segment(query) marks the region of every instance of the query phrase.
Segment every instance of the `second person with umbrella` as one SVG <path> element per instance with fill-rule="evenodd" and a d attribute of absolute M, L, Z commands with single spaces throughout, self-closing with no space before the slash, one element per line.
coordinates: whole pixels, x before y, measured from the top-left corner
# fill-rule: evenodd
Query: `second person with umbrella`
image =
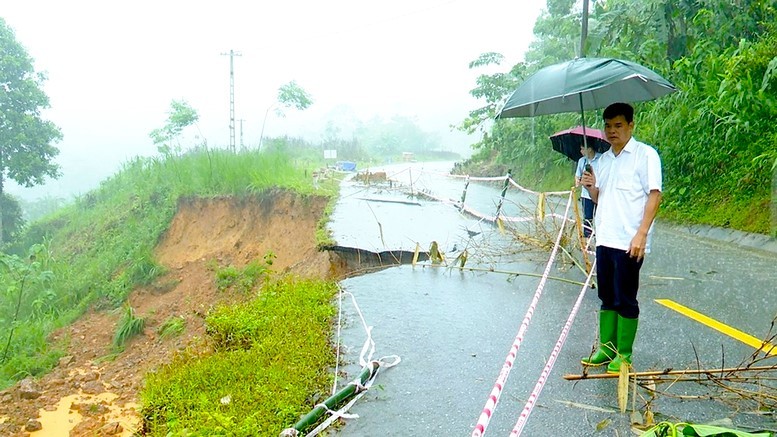
<path fill-rule="evenodd" d="M 602 153 L 596 152 L 592 145 L 585 142 L 580 146 L 580 152 L 583 156 L 578 160 L 575 175 L 576 186 L 580 186 L 583 173 L 590 167 L 592 172 L 596 172 L 597 162 Z M 589 238 L 592 234 L 594 211 L 595 213 L 595 205 L 587 189 L 583 189 L 581 193 L 581 199 L 583 207 L 584 222 L 583 233 L 585 238 Z M 586 241 L 586 248 L 589 246 L 588 241 Z"/>

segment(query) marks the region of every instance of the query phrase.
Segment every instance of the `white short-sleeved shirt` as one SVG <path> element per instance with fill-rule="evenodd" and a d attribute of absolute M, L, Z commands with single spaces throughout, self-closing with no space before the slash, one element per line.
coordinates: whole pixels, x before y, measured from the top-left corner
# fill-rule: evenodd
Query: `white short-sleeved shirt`
<path fill-rule="evenodd" d="M 602 155 L 595 170 L 596 176 L 596 186 L 599 192 L 595 221 L 597 246 L 604 246 L 627 251 L 642 221 L 649 193 L 653 190 L 662 191 L 662 173 L 660 157 L 654 148 L 636 140 L 632 137 L 617 157 L 609 150 Z M 653 227 L 651 223 L 646 244 L 646 253 L 650 253 Z"/>
<path fill-rule="evenodd" d="M 590 160 L 585 156 L 581 157 L 578 161 L 575 175 L 577 178 L 581 178 L 583 174 L 585 165 L 586 163 L 590 163 L 596 175 L 597 171 L 598 161 L 602 154 L 596 151 L 594 158 Z M 591 199 L 590 195 L 587 189 L 583 188 L 581 191 L 581 197 Z"/>

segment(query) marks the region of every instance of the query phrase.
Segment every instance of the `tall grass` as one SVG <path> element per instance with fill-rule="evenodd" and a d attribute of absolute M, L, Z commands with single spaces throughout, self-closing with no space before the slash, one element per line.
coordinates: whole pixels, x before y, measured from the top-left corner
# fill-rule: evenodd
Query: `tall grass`
<path fill-rule="evenodd" d="M 309 175 L 313 169 L 298 166 L 284 155 L 251 151 L 236 153 L 219 150 L 200 149 L 183 155 L 164 158 L 137 158 L 125 163 L 119 172 L 101 183 L 98 188 L 80 197 L 71 205 L 31 225 L 10 251 L 24 257 L 28 247 L 46 241 L 47 270 L 54 278 L 48 283 L 29 286 L 26 291 L 40 303 L 36 313 L 31 309 L 15 323 L 8 305 L 0 305 L 0 337 L 14 325 L 16 329 L 9 348 L 13 357 L 0 363 L 0 389 L 27 375 L 37 375 L 47 370 L 56 362 L 57 350 L 46 344 L 46 338 L 54 329 L 72 322 L 90 306 L 108 309 L 120 306 L 135 286 L 149 283 L 163 273 L 163 268 L 154 260 L 153 251 L 175 214 L 178 199 L 182 196 L 246 196 L 259 193 L 272 187 L 288 188 L 305 194 L 315 192 Z M 7 289 L 20 286 L 11 273 L 0 275 L 0 284 Z M 333 189 L 318 189 L 317 194 L 332 194 Z"/>
<path fill-rule="evenodd" d="M 119 321 L 113 339 L 112 343 L 114 350 L 118 352 L 123 350 L 126 343 L 131 338 L 142 333 L 145 327 L 145 319 L 141 317 L 136 316 L 135 311 L 129 304 L 125 304 L 121 319 Z"/>

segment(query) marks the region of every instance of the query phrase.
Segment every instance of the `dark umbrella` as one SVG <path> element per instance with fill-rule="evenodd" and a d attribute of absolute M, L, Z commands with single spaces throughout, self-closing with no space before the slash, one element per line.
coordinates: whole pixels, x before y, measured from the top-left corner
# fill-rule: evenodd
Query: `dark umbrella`
<path fill-rule="evenodd" d="M 523 117 L 580 111 L 582 126 L 585 126 L 584 110 L 603 108 L 615 102 L 634 102 L 651 100 L 676 91 L 675 87 L 661 76 L 644 66 L 628 61 L 609 58 L 577 58 L 573 60 L 548 66 L 533 74 L 516 89 L 504 105 L 497 118 Z"/>
<path fill-rule="evenodd" d="M 603 153 L 609 149 L 610 144 L 606 139 L 603 131 L 587 127 L 584 129 L 581 125 L 574 128 L 558 132 L 549 137 L 554 150 L 565 155 L 576 163 L 582 156 L 580 149 L 584 141 L 594 149 L 597 153 Z"/>
<path fill-rule="evenodd" d="M 531 76 L 518 87 L 507 101 L 497 118 L 521 117 L 581 111 L 588 109 L 603 108 L 615 102 L 634 102 L 651 100 L 676 91 L 674 86 L 652 70 L 633 62 L 616 59 L 590 58 L 577 58 L 571 61 L 545 67 Z"/>

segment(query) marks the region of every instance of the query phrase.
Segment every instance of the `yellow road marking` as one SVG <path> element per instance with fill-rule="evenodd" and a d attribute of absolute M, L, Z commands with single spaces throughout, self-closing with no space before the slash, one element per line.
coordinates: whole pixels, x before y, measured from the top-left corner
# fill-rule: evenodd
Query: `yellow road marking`
<path fill-rule="evenodd" d="M 694 310 L 668 299 L 655 299 L 656 302 L 680 313 L 694 320 L 720 332 L 752 347 L 762 350 L 770 356 L 777 355 L 777 350 L 775 350 L 775 346 L 767 342 L 709 317 Z"/>

